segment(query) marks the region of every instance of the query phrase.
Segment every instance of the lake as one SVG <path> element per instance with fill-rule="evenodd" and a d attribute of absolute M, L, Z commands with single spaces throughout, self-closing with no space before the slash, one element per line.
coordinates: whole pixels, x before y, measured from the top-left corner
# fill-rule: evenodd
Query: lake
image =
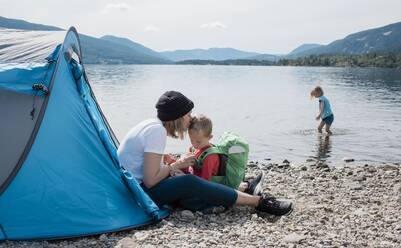
<path fill-rule="evenodd" d="M 291 67 L 260 66 L 216 66 L 178 65 L 87 65 L 86 70 L 100 106 L 120 141 L 130 128 L 144 119 L 156 117 L 155 104 L 159 96 L 167 90 L 178 90 L 194 101 L 195 105 L 193 112 L 207 115 L 213 120 L 214 134 L 213 142 L 217 142 L 220 135 L 225 131 L 232 131 L 246 138 L 250 145 L 250 159 L 257 160 L 269 159 L 279 162 L 285 159 L 297 163 L 305 162 L 309 158 L 323 160 L 332 165 L 342 165 L 344 157 L 356 159 L 353 164 L 396 162 L 401 162 L 401 70 L 394 69 L 360 68 Z M 318 101 L 309 97 L 310 90 L 317 85 L 321 85 L 331 103 L 335 118 L 332 128 L 333 136 L 319 135 L 316 130 L 318 123 L 314 118 L 318 113 Z M 167 152 L 185 153 L 190 145 L 189 140 L 179 141 L 168 139 Z"/>

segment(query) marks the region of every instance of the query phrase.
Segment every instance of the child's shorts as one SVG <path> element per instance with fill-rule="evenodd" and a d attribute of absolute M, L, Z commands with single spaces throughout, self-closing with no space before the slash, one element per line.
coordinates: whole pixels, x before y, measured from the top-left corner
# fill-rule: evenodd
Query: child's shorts
<path fill-rule="evenodd" d="M 328 125 L 331 125 L 333 123 L 334 119 L 334 115 L 333 114 L 329 116 L 328 116 L 323 119 L 321 120 Z"/>

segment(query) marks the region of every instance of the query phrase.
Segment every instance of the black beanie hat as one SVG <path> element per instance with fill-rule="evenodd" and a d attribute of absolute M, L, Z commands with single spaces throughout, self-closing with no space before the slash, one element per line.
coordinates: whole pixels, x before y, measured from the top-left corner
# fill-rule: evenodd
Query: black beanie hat
<path fill-rule="evenodd" d="M 161 96 L 156 104 L 157 113 L 157 117 L 162 121 L 172 121 L 182 117 L 193 109 L 194 103 L 189 99 L 185 96 L 179 92 L 175 91 L 167 91 Z"/>

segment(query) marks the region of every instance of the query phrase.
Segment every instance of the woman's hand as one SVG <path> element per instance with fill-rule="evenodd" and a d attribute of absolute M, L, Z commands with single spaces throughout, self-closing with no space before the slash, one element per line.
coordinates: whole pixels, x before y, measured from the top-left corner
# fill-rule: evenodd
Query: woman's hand
<path fill-rule="evenodd" d="M 178 160 L 171 165 L 173 165 L 179 169 L 184 169 L 194 165 L 195 163 L 195 156 L 192 154 L 186 154 Z"/>
<path fill-rule="evenodd" d="M 171 166 L 170 167 L 170 176 L 174 177 L 175 176 L 180 176 L 185 175 L 185 173 L 179 169 L 175 167 Z"/>
<path fill-rule="evenodd" d="M 173 163 L 177 161 L 176 160 L 171 154 L 164 154 L 163 156 L 163 160 L 164 164 L 167 164 L 168 165 Z"/>

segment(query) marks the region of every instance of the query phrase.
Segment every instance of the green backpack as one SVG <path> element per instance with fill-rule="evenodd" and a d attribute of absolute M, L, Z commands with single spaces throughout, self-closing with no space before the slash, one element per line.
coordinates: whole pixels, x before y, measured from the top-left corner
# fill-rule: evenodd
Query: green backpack
<path fill-rule="evenodd" d="M 237 189 L 240 184 L 243 180 L 245 176 L 245 171 L 248 159 L 249 150 L 249 146 L 247 141 L 237 135 L 230 132 L 225 132 L 220 138 L 219 143 L 205 150 L 199 157 L 195 165 L 195 168 L 200 169 L 202 168 L 203 162 L 206 157 L 211 154 L 219 154 L 220 164 L 217 176 L 212 176 L 211 181 L 218 183 L 223 184 L 232 188 Z"/>

